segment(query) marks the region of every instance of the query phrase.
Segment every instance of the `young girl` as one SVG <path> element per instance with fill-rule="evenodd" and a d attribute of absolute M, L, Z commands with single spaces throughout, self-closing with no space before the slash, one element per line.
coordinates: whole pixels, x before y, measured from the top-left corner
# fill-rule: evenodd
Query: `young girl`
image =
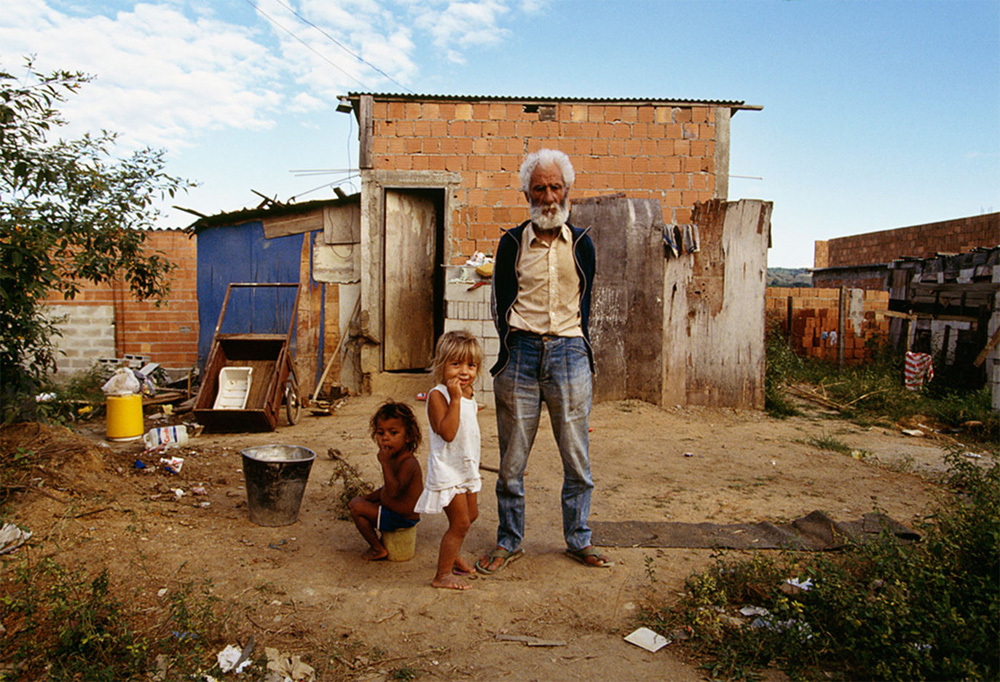
<path fill-rule="evenodd" d="M 415 507 L 417 513 L 446 513 L 449 526 L 441 541 L 437 570 L 431 584 L 437 588 L 465 590 L 471 587 L 464 577 L 474 575 L 472 566 L 460 556 L 461 545 L 471 525 L 478 516 L 477 494 L 481 487 L 479 471 L 480 453 L 480 432 L 477 419 L 478 407 L 473 398 L 473 383 L 483 360 L 483 352 L 476 338 L 468 331 L 453 331 L 445 334 L 439 339 L 432 368 L 433 376 L 438 383 L 427 395 L 427 413 L 431 429 L 427 473 L 424 489 Z"/>
<path fill-rule="evenodd" d="M 388 558 L 388 552 L 381 541 L 380 533 L 412 527 L 419 521 L 419 515 L 413 509 L 422 489 L 422 472 L 418 461 L 414 455 L 421 441 L 421 433 L 416 417 L 408 405 L 390 400 L 382 404 L 370 420 L 370 435 L 379 447 L 378 458 L 383 474 L 383 486 L 365 496 L 354 497 L 349 503 L 348 507 L 358 530 L 371 547 L 361 556 L 369 562 Z"/>

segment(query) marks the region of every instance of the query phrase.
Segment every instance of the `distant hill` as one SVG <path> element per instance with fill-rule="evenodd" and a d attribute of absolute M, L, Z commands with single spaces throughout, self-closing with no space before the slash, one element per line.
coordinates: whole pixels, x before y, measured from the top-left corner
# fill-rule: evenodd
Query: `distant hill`
<path fill-rule="evenodd" d="M 811 273 L 807 269 L 803 268 L 795 269 L 791 268 L 767 268 L 766 286 L 783 287 L 812 287 Z"/>

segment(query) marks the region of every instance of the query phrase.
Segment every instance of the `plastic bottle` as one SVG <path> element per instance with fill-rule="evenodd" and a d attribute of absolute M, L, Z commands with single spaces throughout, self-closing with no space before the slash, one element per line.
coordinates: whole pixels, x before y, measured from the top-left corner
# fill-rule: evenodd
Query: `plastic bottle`
<path fill-rule="evenodd" d="M 143 439 L 147 448 L 152 448 L 163 445 L 167 446 L 171 446 L 175 445 L 180 446 L 187 444 L 188 440 L 188 435 L 186 425 L 173 425 L 175 426 L 153 428 L 144 435 Z"/>

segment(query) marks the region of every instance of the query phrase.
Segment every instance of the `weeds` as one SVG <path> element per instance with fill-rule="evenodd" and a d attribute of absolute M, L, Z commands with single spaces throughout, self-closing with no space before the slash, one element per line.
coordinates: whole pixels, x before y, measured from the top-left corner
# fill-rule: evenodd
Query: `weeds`
<path fill-rule="evenodd" d="M 222 625 L 216 614 L 217 602 L 208 595 L 208 586 L 186 583 L 161 604 L 142 607 L 142 600 L 136 595 L 121 595 L 115 588 L 106 568 L 91 576 L 78 569 L 65 568 L 49 557 L 38 562 L 22 559 L 4 564 L 11 574 L 2 584 L 2 620 L 8 632 L 0 640 L 0 658 L 8 664 L 0 670 L 0 681 L 38 679 L 111 681 L 141 678 L 154 669 L 156 657 L 166 658 L 173 679 L 180 679 L 211 668 L 210 651 L 220 640 Z"/>
<path fill-rule="evenodd" d="M 873 542 L 850 546 L 841 553 L 804 554 L 787 552 L 736 559 L 721 553 L 708 571 L 689 577 L 683 599 L 672 609 L 655 608 L 644 616 L 647 625 L 663 633 L 689 628 L 693 635 L 687 644 L 714 676 L 740 680 L 756 679 L 765 667 L 777 665 L 792 679 L 875 679 L 884 680 L 945 679 L 984 680 L 1000 676 L 1000 656 L 996 646 L 1000 638 L 1000 465 L 995 452 L 988 468 L 976 465 L 956 451 L 948 455 L 949 481 L 954 494 L 940 510 L 922 520 L 923 542 L 909 545 L 886 532 Z M 809 590 L 789 586 L 788 578 L 812 579 Z M 740 612 L 745 605 L 757 608 Z"/>
<path fill-rule="evenodd" d="M 810 384 L 833 403 L 841 406 L 841 416 L 861 424 L 884 423 L 899 423 L 918 416 L 945 429 L 962 429 L 963 437 L 971 437 L 986 443 L 1000 442 L 1000 414 L 992 409 L 990 388 L 967 389 L 955 376 L 955 372 L 939 372 L 923 391 L 908 391 L 903 384 L 903 355 L 883 345 L 873 350 L 871 359 L 860 365 L 839 369 L 834 365 L 820 360 L 798 357 L 793 353 L 780 329 L 771 327 L 766 336 L 765 410 L 773 417 L 782 418 L 799 413 L 784 395 L 784 386 L 796 383 Z"/>

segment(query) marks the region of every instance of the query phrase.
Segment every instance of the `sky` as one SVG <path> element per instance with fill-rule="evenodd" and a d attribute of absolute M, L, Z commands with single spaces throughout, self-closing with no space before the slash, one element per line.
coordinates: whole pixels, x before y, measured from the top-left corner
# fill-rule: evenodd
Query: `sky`
<path fill-rule="evenodd" d="M 337 96 L 353 92 L 566 97 L 734 100 L 764 107 L 761 111 L 739 111 L 732 119 L 729 199 L 759 199 L 774 202 L 769 267 L 812 267 L 814 241 L 1000 211 L 1000 0 L 218 0 L 191 2 L 184 0 L 4 0 L 0 20 L 0 70 L 22 76 L 25 56 L 33 54 L 37 71 L 80 70 L 96 77 L 61 109 L 71 124 L 58 132 L 65 138 L 103 129 L 117 132 L 122 156 L 145 145 L 166 150 L 166 172 L 200 183 L 197 188 L 164 204 L 158 226 L 185 227 L 196 217 L 170 207 L 174 203 L 208 215 L 260 204 L 262 194 L 281 201 L 332 198 L 334 185 L 349 193 L 359 190 L 357 125 L 353 116 L 336 112 Z"/>

